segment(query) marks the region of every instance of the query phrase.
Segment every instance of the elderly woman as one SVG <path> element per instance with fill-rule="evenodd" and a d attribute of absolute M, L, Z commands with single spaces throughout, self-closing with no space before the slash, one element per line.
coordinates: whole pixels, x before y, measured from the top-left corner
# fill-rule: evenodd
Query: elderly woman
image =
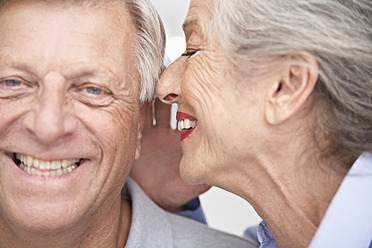
<path fill-rule="evenodd" d="M 372 88 L 372 2 L 368 0 L 286 0 L 282 1 L 250 0 L 191 0 L 190 8 L 183 26 L 187 42 L 186 52 L 165 70 L 157 88 L 158 97 L 165 103 L 179 103 L 178 128 L 182 133 L 181 140 L 184 155 L 180 166 L 182 176 L 190 183 L 205 183 L 223 188 L 244 198 L 252 205 L 265 222 L 261 223 L 258 234 L 262 247 L 305 247 L 311 245 L 315 247 L 369 247 L 372 239 L 372 194 L 368 193 L 372 185 Z"/>

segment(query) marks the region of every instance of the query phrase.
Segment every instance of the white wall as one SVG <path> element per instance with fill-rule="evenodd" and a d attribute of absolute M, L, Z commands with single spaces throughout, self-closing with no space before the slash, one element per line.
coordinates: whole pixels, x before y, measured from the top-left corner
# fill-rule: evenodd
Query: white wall
<path fill-rule="evenodd" d="M 261 220 L 250 205 L 243 199 L 221 189 L 213 187 L 213 188 L 203 194 L 200 198 L 209 226 L 216 229 L 238 235 L 242 235 L 243 231 L 249 226 L 258 224 Z M 189 3 L 189 0 L 151 0 L 157 9 L 164 23 L 167 35 L 167 43 L 166 52 L 169 58 L 173 61 L 183 53 L 185 48 L 185 41 L 181 26 L 186 16 Z"/>

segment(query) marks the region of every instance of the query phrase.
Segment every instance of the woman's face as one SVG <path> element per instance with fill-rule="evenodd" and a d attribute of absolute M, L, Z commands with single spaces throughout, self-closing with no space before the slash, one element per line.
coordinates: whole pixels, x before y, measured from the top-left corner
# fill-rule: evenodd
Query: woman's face
<path fill-rule="evenodd" d="M 157 93 L 160 99 L 167 103 L 179 103 L 177 118 L 179 131 L 183 132 L 181 140 L 184 155 L 181 164 L 181 173 L 186 180 L 192 183 L 204 182 L 214 184 L 215 179 L 222 179 L 221 175 L 228 176 L 237 163 L 249 159 L 247 151 L 254 152 L 257 148 L 255 144 L 263 119 L 262 111 L 263 107 L 263 90 L 259 88 L 262 83 L 250 85 L 242 79 L 238 80 L 230 74 L 223 53 L 216 37 L 224 34 L 216 34 L 208 28 L 211 22 L 214 0 L 191 0 L 189 11 L 183 26 L 187 43 L 186 52 L 165 70 L 157 87 Z"/>

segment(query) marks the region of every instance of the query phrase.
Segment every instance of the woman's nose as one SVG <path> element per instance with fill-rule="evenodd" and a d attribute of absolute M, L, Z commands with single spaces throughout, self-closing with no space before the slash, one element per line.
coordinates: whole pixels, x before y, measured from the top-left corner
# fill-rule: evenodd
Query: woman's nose
<path fill-rule="evenodd" d="M 157 85 L 156 91 L 159 99 L 163 102 L 169 104 L 175 103 L 179 103 L 182 98 L 181 87 L 181 83 L 184 72 L 186 68 L 186 65 L 182 58 L 179 58 L 166 68 L 162 74 Z"/>

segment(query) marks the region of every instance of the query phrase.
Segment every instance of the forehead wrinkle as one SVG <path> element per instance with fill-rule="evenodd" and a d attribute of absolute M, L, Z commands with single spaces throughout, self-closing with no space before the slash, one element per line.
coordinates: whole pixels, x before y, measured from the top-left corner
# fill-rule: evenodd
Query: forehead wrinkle
<path fill-rule="evenodd" d="M 62 68 L 62 74 L 67 78 L 72 78 L 70 79 L 77 78 L 85 77 L 104 78 L 110 80 L 116 80 L 119 78 L 118 74 L 114 73 L 112 69 L 109 67 L 102 65 L 96 66 L 95 63 L 89 63 L 81 62 L 73 65 L 69 64 L 64 68 Z"/>
<path fill-rule="evenodd" d="M 33 63 L 32 62 L 36 59 L 32 57 L 30 58 L 25 57 L 23 54 L 19 55 L 17 55 L 13 53 L 5 53 L 1 48 L 0 51 L 0 69 L 1 71 L 14 70 L 14 73 L 22 73 L 19 75 L 24 76 L 32 76 L 33 79 L 37 80 L 37 79 L 42 71 L 42 70 L 46 67 L 41 64 Z"/>
<path fill-rule="evenodd" d="M 67 1 L 58 0 L 54 1 L 44 0 L 21 0 L 19 1 L 16 0 L 12 1 L 4 1 L 8 4 L 5 10 L 1 8 L 1 3 L 0 6 L 0 18 L 13 18 L 13 11 L 22 12 L 22 11 L 27 12 L 27 7 L 23 9 L 22 2 L 30 3 L 28 2 L 33 2 L 35 9 L 39 6 L 41 8 L 45 7 L 50 8 L 54 11 L 60 11 L 61 14 L 57 16 L 64 16 L 63 12 L 69 13 L 73 17 L 79 18 L 82 14 L 90 17 L 86 21 L 92 24 L 98 15 L 101 16 L 106 16 L 106 18 L 101 18 L 101 23 L 97 24 L 100 25 L 104 24 L 108 27 L 105 32 L 105 36 L 109 33 L 116 34 L 120 42 L 128 41 L 128 37 L 123 30 L 129 30 L 128 34 L 135 32 L 131 16 L 127 9 L 126 5 L 119 0 L 95 1 L 81 1 L 77 0 Z M 84 34 L 84 30 L 80 29 L 78 24 L 69 22 L 66 20 L 55 18 L 52 22 L 57 22 L 66 21 L 66 28 L 69 32 L 74 31 L 79 34 Z M 7 25 L 7 19 L 2 20 L 1 29 L 15 29 L 15 27 Z M 28 34 L 29 36 L 34 38 L 32 35 L 32 29 Z M 103 34 L 97 34 L 97 37 L 102 37 Z M 28 28 L 35 28 L 31 26 Z M 83 3 L 87 3 L 84 6 Z M 105 23 L 102 23 L 103 19 Z M 52 27 L 52 24 L 48 25 Z"/>
<path fill-rule="evenodd" d="M 88 61 L 89 63 L 83 61 L 73 64 L 69 63 L 63 68 L 53 68 L 53 70 L 60 70 L 63 76 L 67 78 L 75 78 L 83 76 L 99 76 L 111 78 L 120 78 L 111 67 L 105 66 L 101 64 L 99 65 L 91 61 Z M 32 63 L 35 59 L 34 57 L 29 57 L 22 55 L 18 56 L 14 54 L 4 53 L 0 48 L 0 68 L 4 69 L 8 68 L 26 72 L 32 74 L 36 74 L 40 76 L 50 71 L 46 66 L 42 64 Z"/>
<path fill-rule="evenodd" d="M 125 6 L 121 4 L 121 8 L 112 8 L 114 7 L 109 5 L 105 8 L 101 9 L 92 12 L 88 9 L 84 10 L 77 10 L 82 11 L 89 15 L 93 18 L 95 14 L 99 13 L 102 14 L 107 11 L 111 12 L 115 16 L 110 18 L 111 21 L 113 17 L 116 21 L 113 23 L 111 23 L 111 28 L 114 24 L 115 29 L 112 28 L 108 29 L 115 33 L 114 37 L 117 37 L 116 43 L 123 47 L 127 47 L 124 52 L 121 56 L 126 57 L 132 57 L 128 60 L 133 60 L 134 55 L 133 51 L 135 47 L 133 43 L 136 43 L 135 35 L 132 34 L 135 32 L 133 23 L 127 10 Z M 19 69 L 25 69 L 29 70 L 32 68 L 28 68 L 27 64 L 21 64 L 22 61 L 27 62 L 32 62 L 37 54 L 32 55 L 30 58 L 26 58 L 23 56 L 29 54 L 29 52 L 24 54 L 20 52 L 16 57 L 14 53 L 6 55 L 2 54 L 0 59 L 4 59 L 6 57 L 3 62 L 10 63 L 12 64 L 16 62 Z M 14 28 L 17 27 L 12 27 L 3 22 L 2 27 L 0 33 L 2 33 L 0 40 L 0 43 L 3 43 L 0 52 L 3 52 L 5 47 L 4 41 L 5 39 L 8 43 L 10 38 L 6 38 L 7 30 L 13 29 L 12 33 L 14 36 Z M 73 30 L 67 29 L 71 32 L 76 32 L 76 34 L 84 35 L 81 30 Z M 103 51 L 97 54 L 101 54 L 102 58 L 94 58 L 101 60 L 105 56 L 109 58 L 109 54 L 104 55 Z M 88 35 L 95 35 L 98 39 L 102 34 L 89 33 Z M 66 11 L 70 11 L 76 15 L 76 9 L 69 9 Z M 114 70 L 109 67 L 111 74 L 115 75 Z M 44 59 L 42 57 L 41 58 L 37 58 L 39 61 Z M 92 61 L 88 61 L 88 65 L 92 63 Z M 35 64 L 33 63 L 29 63 L 29 66 Z M 129 43 L 131 46 L 124 46 Z M 12 48 L 11 43 L 9 46 L 11 50 Z M 122 63 L 122 61 L 118 61 L 118 63 Z M 1 17 L 2 15 L 4 13 L 0 13 Z M 98 67 L 102 65 L 98 65 Z"/>

